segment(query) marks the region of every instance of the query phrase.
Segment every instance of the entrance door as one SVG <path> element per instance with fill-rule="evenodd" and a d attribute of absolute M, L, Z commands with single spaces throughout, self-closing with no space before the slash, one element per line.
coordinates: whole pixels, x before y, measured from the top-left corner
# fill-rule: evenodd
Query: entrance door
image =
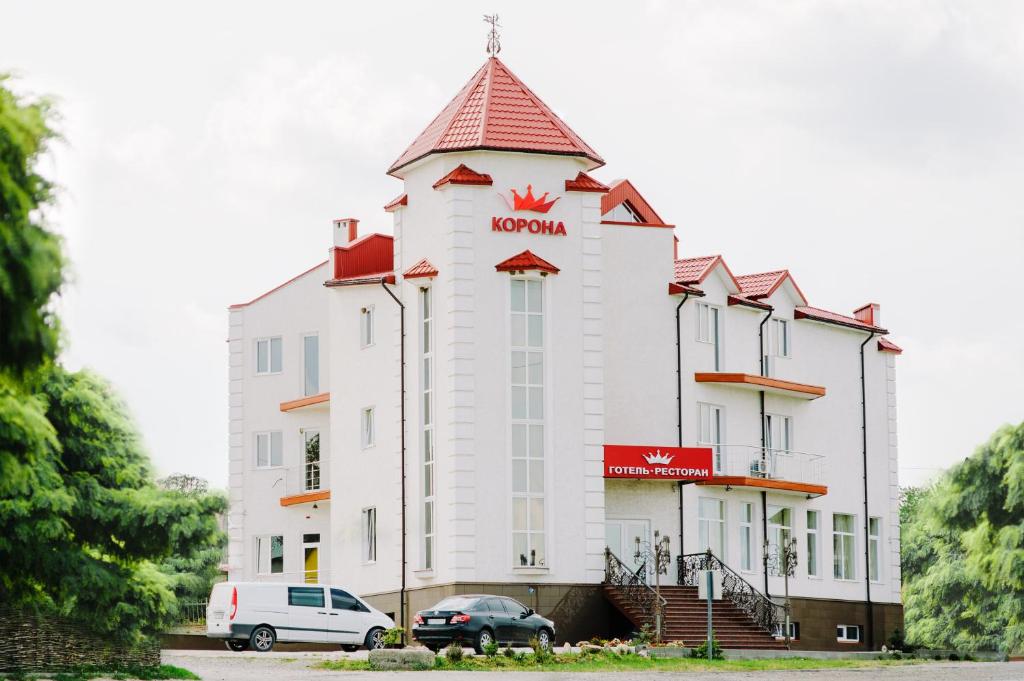
<path fill-rule="evenodd" d="M 315 584 L 319 582 L 319 548 L 320 534 L 303 534 L 304 567 L 303 582 L 311 584 Z"/>
<path fill-rule="evenodd" d="M 608 547 L 615 556 L 634 572 L 638 571 L 644 563 L 644 557 L 636 558 L 636 540 L 639 539 L 644 548 L 648 548 L 651 540 L 650 521 L 645 519 L 637 520 L 608 518 L 606 522 L 606 543 Z M 646 581 L 646 572 L 639 576 Z"/>

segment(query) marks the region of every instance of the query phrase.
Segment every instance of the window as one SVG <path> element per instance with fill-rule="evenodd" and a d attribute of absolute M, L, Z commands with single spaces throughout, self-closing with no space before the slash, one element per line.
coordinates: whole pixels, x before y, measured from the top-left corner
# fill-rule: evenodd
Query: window
<path fill-rule="evenodd" d="M 496 614 L 507 615 L 506 611 L 499 598 L 488 598 L 483 602 L 486 609 Z"/>
<path fill-rule="evenodd" d="M 321 608 L 325 607 L 324 588 L 316 587 L 288 587 L 288 601 L 290 606 L 315 607 Z"/>
<path fill-rule="evenodd" d="M 361 418 L 361 442 L 363 448 L 368 448 L 374 446 L 375 442 L 374 419 L 374 408 L 370 407 L 362 409 Z"/>
<path fill-rule="evenodd" d="M 778 639 L 785 639 L 784 626 L 784 622 L 778 622 L 773 625 L 773 636 Z M 799 640 L 799 623 L 791 621 L 789 624 L 789 636 L 791 640 Z"/>
<path fill-rule="evenodd" d="M 279 431 L 256 433 L 255 437 L 256 457 L 256 464 L 257 468 L 262 468 L 281 467 L 283 459 L 283 446 L 282 433 Z"/>
<path fill-rule="evenodd" d="M 870 581 L 880 581 L 880 561 L 879 557 L 880 543 L 880 536 L 881 518 L 875 517 L 869 517 L 869 524 L 868 536 L 869 544 L 869 557 Z"/>
<path fill-rule="evenodd" d="M 789 320 L 773 318 L 771 321 L 771 327 L 769 331 L 770 351 L 773 356 L 787 358 L 791 357 L 790 328 L 790 324 Z"/>
<path fill-rule="evenodd" d="M 703 303 L 697 303 L 697 341 L 711 344 L 714 350 L 713 367 L 715 371 L 721 370 L 721 339 L 720 308 Z"/>
<path fill-rule="evenodd" d="M 855 560 L 855 537 L 854 533 L 855 519 L 853 515 L 845 514 L 833 514 L 833 545 L 834 579 L 851 580 L 856 579 Z"/>
<path fill-rule="evenodd" d="M 701 550 L 709 549 L 718 557 L 724 561 L 725 537 L 724 502 L 718 499 L 706 498 L 699 498 L 698 512 L 699 534 L 699 542 Z"/>
<path fill-rule="evenodd" d="M 792 417 L 773 414 L 765 414 L 764 428 L 765 446 L 766 452 L 762 458 L 751 461 L 750 475 L 754 477 L 784 477 L 785 469 L 780 470 L 780 466 L 786 466 L 785 458 L 781 463 L 778 458 L 780 454 L 784 455 L 791 451 L 792 439 Z"/>
<path fill-rule="evenodd" d="M 373 345 L 374 341 L 374 308 L 372 305 L 361 308 L 360 315 L 360 343 L 361 347 L 367 347 Z"/>
<path fill-rule="evenodd" d="M 435 474 L 433 391 L 433 371 L 432 318 L 431 288 L 420 288 L 420 353 L 422 404 L 421 444 L 422 448 L 422 516 L 421 523 L 422 541 L 421 568 L 427 570 L 433 569 L 436 536 L 435 521 Z"/>
<path fill-rule="evenodd" d="M 375 562 L 376 558 L 376 540 L 377 536 L 376 527 L 376 511 L 375 507 L 371 507 L 362 510 L 362 560 L 365 562 Z"/>
<path fill-rule="evenodd" d="M 321 489 L 320 444 L 320 435 L 318 431 L 312 430 L 306 430 L 304 433 L 304 448 L 305 452 L 304 459 L 304 491 L 312 491 Z"/>
<path fill-rule="evenodd" d="M 837 627 L 836 640 L 840 642 L 860 642 L 861 638 L 861 629 L 860 625 L 849 625 L 839 624 Z"/>
<path fill-rule="evenodd" d="M 780 577 L 783 573 L 783 551 L 791 536 L 792 528 L 792 508 L 768 506 L 768 538 L 770 555 L 777 556 L 774 573 Z"/>
<path fill-rule="evenodd" d="M 272 338 L 260 339 L 256 341 L 256 372 L 258 375 L 263 374 L 272 374 L 282 372 L 282 339 L 279 337 Z"/>
<path fill-rule="evenodd" d="M 319 394 L 319 339 L 317 334 L 303 336 L 304 376 L 304 395 L 308 396 Z"/>
<path fill-rule="evenodd" d="M 714 473 L 723 473 L 723 449 L 722 445 L 724 424 L 724 409 L 718 406 L 700 403 L 698 406 L 699 410 L 699 443 L 712 446 L 713 455 Z"/>
<path fill-rule="evenodd" d="M 283 536 L 274 535 L 256 537 L 256 572 L 261 575 L 272 574 L 282 574 L 284 566 Z"/>
<path fill-rule="evenodd" d="M 519 602 L 509 598 L 502 598 L 501 600 L 505 610 L 508 614 L 510 616 L 514 618 L 521 618 L 527 616 L 529 610 Z"/>
<path fill-rule="evenodd" d="M 740 504 L 740 568 L 745 571 L 752 571 L 753 559 L 753 504 L 745 502 Z"/>
<path fill-rule="evenodd" d="M 514 566 L 537 567 L 546 565 L 544 484 L 545 480 L 544 439 L 544 329 L 543 282 L 535 280 L 512 279 L 511 284 L 510 397 L 512 484 L 512 537 Z"/>
<path fill-rule="evenodd" d="M 807 547 L 807 575 L 810 577 L 819 577 L 818 557 L 819 547 L 819 519 L 820 513 L 817 511 L 807 510 L 807 533 L 806 537 Z"/>
<path fill-rule="evenodd" d="M 331 588 L 330 591 L 332 609 L 337 610 L 347 610 L 365 612 L 369 612 L 369 609 L 356 598 L 349 593 L 341 589 Z"/>

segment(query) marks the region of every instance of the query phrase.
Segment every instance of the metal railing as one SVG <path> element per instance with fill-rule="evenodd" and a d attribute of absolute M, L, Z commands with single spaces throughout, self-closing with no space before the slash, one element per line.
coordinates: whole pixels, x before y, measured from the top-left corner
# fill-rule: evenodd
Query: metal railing
<path fill-rule="evenodd" d="M 821 455 L 787 449 L 763 448 L 759 445 L 699 444 L 700 447 L 711 447 L 713 454 L 713 467 L 716 475 L 731 476 L 754 477 L 813 483 L 824 483 L 826 458 Z"/>
<path fill-rule="evenodd" d="M 664 608 L 667 603 L 664 597 L 660 597 L 646 581 L 646 563 L 634 571 L 622 562 L 607 546 L 605 552 L 605 583 L 619 588 L 619 592 L 628 604 L 633 606 L 639 610 L 643 618 L 654 628 L 657 615 L 664 612 Z"/>
<path fill-rule="evenodd" d="M 178 623 L 185 625 L 206 625 L 206 610 L 209 603 L 205 600 L 194 602 L 178 602 Z"/>
<path fill-rule="evenodd" d="M 722 596 L 747 615 L 764 630 L 772 633 L 776 624 L 784 621 L 785 608 L 775 603 L 756 589 L 709 550 L 707 552 L 681 555 L 677 558 L 678 584 L 682 586 L 698 586 L 700 574 L 708 570 L 720 571 L 722 575 Z"/>
<path fill-rule="evenodd" d="M 329 489 L 329 469 L 326 461 L 321 460 L 319 463 L 309 464 L 304 463 L 296 466 L 290 466 L 284 469 L 282 478 L 274 483 L 273 488 L 274 493 L 283 496 L 293 496 L 315 491 Z"/>

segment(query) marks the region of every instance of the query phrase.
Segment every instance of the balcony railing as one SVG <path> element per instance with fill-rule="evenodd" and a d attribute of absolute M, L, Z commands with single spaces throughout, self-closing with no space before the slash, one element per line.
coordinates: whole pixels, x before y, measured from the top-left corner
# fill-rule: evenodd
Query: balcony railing
<path fill-rule="evenodd" d="M 307 463 L 286 468 L 283 480 L 275 484 L 275 492 L 280 492 L 281 497 L 290 497 L 329 489 L 329 472 L 325 460 L 318 463 Z"/>
<path fill-rule="evenodd" d="M 792 450 L 764 448 L 758 445 L 700 444 L 698 446 L 712 447 L 714 472 L 716 476 L 745 477 L 821 484 L 825 483 L 825 456 Z"/>

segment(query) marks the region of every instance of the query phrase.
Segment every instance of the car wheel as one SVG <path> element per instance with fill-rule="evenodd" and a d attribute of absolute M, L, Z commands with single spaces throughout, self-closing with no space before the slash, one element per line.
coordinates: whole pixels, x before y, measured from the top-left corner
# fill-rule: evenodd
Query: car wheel
<path fill-rule="evenodd" d="M 230 639 L 225 641 L 225 644 L 228 649 L 235 652 L 239 652 L 247 650 L 249 647 L 249 640 L 244 640 Z"/>
<path fill-rule="evenodd" d="M 540 649 L 551 650 L 553 644 L 553 640 L 550 630 L 543 628 L 537 632 L 537 637 Z"/>
<path fill-rule="evenodd" d="M 483 628 L 477 634 L 474 641 L 474 649 L 477 654 L 484 654 L 484 646 L 488 646 L 494 643 L 494 634 L 489 628 Z"/>
<path fill-rule="evenodd" d="M 276 636 L 273 630 L 267 626 L 262 625 L 255 628 L 252 632 L 250 638 L 249 646 L 258 652 L 269 652 L 273 647 L 276 640 Z"/>
<path fill-rule="evenodd" d="M 384 638 L 384 630 L 380 628 L 375 628 L 368 631 L 365 641 L 365 646 L 368 650 L 381 649 L 385 647 Z"/>
<path fill-rule="evenodd" d="M 341 649 L 345 652 L 354 652 L 358 650 L 360 646 L 353 644 L 342 644 Z"/>

